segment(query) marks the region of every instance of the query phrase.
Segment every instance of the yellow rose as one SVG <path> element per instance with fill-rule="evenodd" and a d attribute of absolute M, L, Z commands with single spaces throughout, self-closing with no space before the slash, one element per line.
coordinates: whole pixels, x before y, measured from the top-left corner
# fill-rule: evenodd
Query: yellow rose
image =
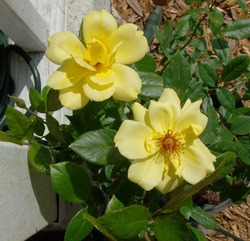
<path fill-rule="evenodd" d="M 179 99 L 175 91 L 171 89 L 164 89 L 159 101 L 151 101 L 148 109 L 144 108 L 141 104 L 135 102 L 132 108 L 134 120 L 125 120 L 120 127 L 114 139 L 120 153 L 129 159 L 133 160 L 128 172 L 128 177 L 132 182 L 136 183 L 146 190 L 150 190 L 155 187 L 162 193 L 170 192 L 185 181 L 192 184 L 197 183 L 209 173 L 214 171 L 214 165 L 215 157 L 201 141 L 198 137 L 205 127 L 207 123 L 207 117 L 200 112 L 200 107 L 201 101 L 197 101 L 193 103 L 188 99 L 182 108 L 181 108 Z"/>
<path fill-rule="evenodd" d="M 128 23 L 118 27 L 116 21 L 112 15 L 104 10 L 100 11 L 93 11 L 84 17 L 82 32 L 84 44 L 71 32 L 60 32 L 53 35 L 48 39 L 49 46 L 46 51 L 46 55 L 53 63 L 61 65 L 51 76 L 48 81 L 48 85 L 52 88 L 60 91 L 60 100 L 63 105 L 73 110 L 79 109 L 86 105 L 89 100 L 102 101 L 112 96 L 116 99 L 126 101 L 130 101 L 136 98 L 140 91 L 141 87 L 141 81 L 137 73 L 131 68 L 125 65 L 131 64 L 143 58 L 147 51 L 148 45 L 142 31 L 138 31 L 136 25 Z"/>

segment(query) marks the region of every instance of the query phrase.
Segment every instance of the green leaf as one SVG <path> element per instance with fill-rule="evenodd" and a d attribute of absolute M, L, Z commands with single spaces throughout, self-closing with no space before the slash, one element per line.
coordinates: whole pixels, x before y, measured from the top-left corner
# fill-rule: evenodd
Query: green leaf
<path fill-rule="evenodd" d="M 205 211 L 195 204 L 190 205 L 189 203 L 185 203 L 180 209 L 180 211 L 184 216 L 186 219 L 190 219 L 191 218 L 204 227 L 208 229 L 215 229 L 218 227 L 216 223 L 210 214 Z"/>
<path fill-rule="evenodd" d="M 52 164 L 51 163 L 50 168 L 51 178 L 52 184 L 57 193 L 66 200 L 71 202 L 74 203 L 82 203 L 88 199 L 90 198 L 90 186 L 91 188 L 90 180 L 88 175 L 83 169 L 81 166 L 75 163 L 69 162 L 60 162 L 62 163 Z"/>
<path fill-rule="evenodd" d="M 45 105 L 45 104 L 40 93 L 39 92 L 39 91 L 33 88 L 30 88 L 29 93 L 29 98 L 32 106 L 39 112 L 44 113 L 46 112 Z"/>
<path fill-rule="evenodd" d="M 236 142 L 237 148 L 239 149 L 238 153 L 237 153 L 242 162 L 248 165 L 250 165 L 250 153 L 243 143 L 237 139 Z"/>
<path fill-rule="evenodd" d="M 228 151 L 232 151 L 236 153 L 237 152 L 237 148 L 234 142 L 230 139 L 229 140 L 225 138 L 221 138 L 217 140 L 210 145 L 209 144 L 209 148 L 210 150 L 219 154 L 221 154 Z"/>
<path fill-rule="evenodd" d="M 170 59 L 170 62 L 163 74 L 164 82 L 164 87 L 171 88 L 173 88 L 178 94 L 182 102 L 186 101 L 188 87 L 191 80 L 192 79 L 191 74 L 191 67 L 187 59 L 179 52 L 181 51 L 177 51 L 175 55 Z"/>
<path fill-rule="evenodd" d="M 194 235 L 197 241 L 207 241 L 207 240 L 204 235 L 199 229 L 192 226 L 193 225 L 188 225 L 189 230 L 191 230 L 191 234 L 195 234 Z M 192 238 L 190 240 L 194 241 Z"/>
<path fill-rule="evenodd" d="M 218 174 L 216 178 L 216 182 L 217 181 L 221 179 L 227 175 L 231 171 L 235 164 L 236 155 L 235 153 L 231 151 L 228 151 L 218 156 L 217 159 L 216 164 L 219 165 L 222 163 L 224 163 L 224 165 L 223 167 Z"/>
<path fill-rule="evenodd" d="M 188 98 L 193 102 L 197 101 L 198 100 L 203 99 L 206 95 L 207 94 L 205 89 L 203 85 L 203 81 L 199 80 L 193 79 L 190 84 L 189 90 L 188 93 Z"/>
<path fill-rule="evenodd" d="M 247 14 L 248 12 L 248 7 L 245 0 L 237 0 L 238 3 L 244 12 L 245 13 Z"/>
<path fill-rule="evenodd" d="M 199 182 L 194 185 L 190 188 L 174 196 L 166 203 L 162 209 L 162 212 L 165 213 L 170 213 L 178 210 L 187 199 L 191 197 L 195 194 L 197 193 L 205 187 L 215 181 L 218 175 L 225 164 L 225 161 L 223 161 L 216 169 L 216 170 Z"/>
<path fill-rule="evenodd" d="M 142 81 L 142 88 L 140 94 L 140 96 L 150 98 L 154 98 L 158 99 L 161 95 L 163 91 L 163 77 L 155 73 L 145 72 L 138 72 L 139 75 Z"/>
<path fill-rule="evenodd" d="M 212 43 L 213 49 L 215 53 L 220 59 L 223 64 L 227 64 L 228 60 L 229 62 L 230 54 L 230 50 L 228 44 L 229 43 L 221 38 L 213 38 Z"/>
<path fill-rule="evenodd" d="M 189 233 L 186 225 L 185 221 L 175 216 L 164 216 L 166 217 L 156 219 L 153 224 L 154 226 L 155 235 L 158 241 L 179 241 L 188 240 Z"/>
<path fill-rule="evenodd" d="M 218 79 L 217 73 L 215 68 L 214 67 L 209 65 L 208 63 L 204 63 L 200 62 L 198 66 L 199 72 L 200 77 L 202 80 L 207 86 L 214 87 L 217 85 Z"/>
<path fill-rule="evenodd" d="M 146 226 L 151 215 L 151 214 L 146 207 L 139 205 L 132 205 L 130 206 L 125 208 L 110 212 L 106 213 L 102 216 L 97 219 L 98 222 L 110 233 L 115 236 L 118 240 L 123 239 L 131 239 L 137 236 Z"/>
<path fill-rule="evenodd" d="M 122 209 L 124 208 L 124 207 L 123 203 L 118 200 L 115 195 L 113 195 L 106 208 L 105 214 L 106 213 L 107 213 Z"/>
<path fill-rule="evenodd" d="M 175 28 L 175 36 L 181 38 L 188 35 L 189 31 L 190 31 L 190 27 L 189 20 L 190 16 L 189 15 L 182 17 L 177 23 L 177 24 Z"/>
<path fill-rule="evenodd" d="M 116 131 L 109 129 L 101 129 L 93 131 L 87 132 L 83 134 L 75 141 L 69 146 L 73 150 L 83 158 L 93 163 L 103 165 L 107 164 L 107 156 L 114 146 L 114 142 L 113 140 L 116 133 Z"/>
<path fill-rule="evenodd" d="M 250 63 L 250 57 L 246 55 L 239 55 L 229 62 L 228 63 L 224 68 L 222 71 L 221 76 L 222 81 L 223 81 L 227 82 L 235 79 L 238 77 L 246 70 Z"/>
<path fill-rule="evenodd" d="M 158 40 L 160 43 L 162 49 L 166 48 L 166 46 L 170 43 L 173 38 L 173 20 L 166 20 L 163 26 L 163 28 L 162 30 L 159 26 L 155 27 L 154 28 L 155 35 Z"/>
<path fill-rule="evenodd" d="M 43 136 L 45 130 L 45 126 L 43 120 L 39 117 L 36 117 L 32 118 L 32 125 L 34 129 L 35 134 L 40 135 L 38 136 Z"/>
<path fill-rule="evenodd" d="M 192 218 L 198 223 L 204 227 L 208 229 L 217 229 L 218 227 L 217 223 L 214 220 L 209 213 L 205 212 L 204 210 L 197 206 L 193 207 L 192 206 L 191 213 L 191 218 Z"/>
<path fill-rule="evenodd" d="M 216 94 L 217 98 L 221 105 L 227 109 L 228 110 L 232 112 L 234 111 L 235 107 L 235 101 L 233 93 L 231 91 L 224 87 L 221 87 L 216 89 Z"/>
<path fill-rule="evenodd" d="M 209 17 L 209 25 L 212 30 L 215 35 L 221 28 L 224 23 L 224 18 L 222 13 L 218 8 L 214 7 L 213 11 L 208 11 L 207 13 Z"/>
<path fill-rule="evenodd" d="M 137 71 L 154 72 L 156 69 L 157 65 L 155 60 L 153 56 L 151 55 L 153 54 L 146 54 L 142 59 L 134 64 L 134 68 L 135 67 Z"/>
<path fill-rule="evenodd" d="M 50 151 L 46 148 L 40 144 L 35 142 L 31 145 L 30 146 L 28 150 L 28 160 L 31 165 L 38 171 L 45 174 L 49 175 L 50 173 L 50 164 L 52 164 L 52 159 Z"/>
<path fill-rule="evenodd" d="M 6 117 L 6 121 L 10 131 L 13 136 L 18 139 L 21 140 L 23 139 L 28 140 L 30 139 L 33 133 L 32 123 L 31 123 L 30 119 L 23 114 L 19 111 L 10 106 L 7 107 Z"/>
<path fill-rule="evenodd" d="M 93 228 L 93 226 L 89 221 L 85 219 L 83 215 L 84 213 L 88 213 L 90 212 L 89 207 L 86 207 L 81 210 L 72 218 L 67 227 L 66 232 L 64 237 L 64 241 L 81 241 L 89 235 Z"/>
<path fill-rule="evenodd" d="M 127 160 L 119 151 L 119 149 L 115 146 L 113 147 L 112 147 L 108 153 L 107 158 L 106 157 L 107 164 L 116 164 L 120 163 L 125 160 Z"/>
<path fill-rule="evenodd" d="M 65 142 L 65 138 L 61 130 L 60 129 L 59 123 L 58 122 L 52 115 L 48 114 L 46 114 L 46 124 L 51 135 L 58 140 L 62 142 Z"/>
<path fill-rule="evenodd" d="M 106 228 L 102 226 L 96 218 L 92 216 L 87 213 L 83 213 L 83 218 L 84 218 L 89 221 L 92 225 L 102 233 L 111 241 L 118 241 L 118 239 L 117 239 L 110 233 L 109 232 Z"/>
<path fill-rule="evenodd" d="M 250 19 L 239 19 L 235 20 L 231 23 L 226 25 L 222 30 L 224 35 L 229 38 L 234 39 L 240 39 L 249 38 L 250 36 Z"/>
<path fill-rule="evenodd" d="M 62 108 L 63 107 L 60 101 L 59 100 L 59 92 L 58 90 L 50 89 L 49 90 L 47 94 L 47 96 L 46 107 L 47 111 L 56 111 Z"/>
<path fill-rule="evenodd" d="M 22 141 L 14 137 L 13 136 L 6 132 L 0 131 L 0 141 L 13 143 L 18 145 L 22 145 L 23 143 Z"/>
<path fill-rule="evenodd" d="M 246 116 L 242 115 L 235 119 L 231 126 L 231 130 L 234 134 L 239 135 L 245 135 L 250 133 L 250 126 L 249 122 L 250 120 L 250 116 Z"/>

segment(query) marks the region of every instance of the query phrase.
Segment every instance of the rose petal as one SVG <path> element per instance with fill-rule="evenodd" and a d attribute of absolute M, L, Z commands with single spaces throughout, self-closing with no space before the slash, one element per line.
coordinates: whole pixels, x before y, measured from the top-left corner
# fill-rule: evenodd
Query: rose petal
<path fill-rule="evenodd" d="M 89 78 L 87 78 L 84 80 L 88 82 L 83 86 L 83 88 L 84 92 L 89 99 L 96 101 L 101 101 L 105 100 L 109 98 L 113 95 L 115 88 L 113 83 L 111 83 L 104 85 L 100 85 L 96 83 L 93 82 L 93 79 L 95 82 L 102 81 L 106 81 L 108 82 L 110 80 L 101 77 L 101 76 L 92 76 Z"/>
<path fill-rule="evenodd" d="M 110 44 L 114 47 L 118 45 L 117 44 L 121 43 L 118 48 L 117 50 L 116 57 L 116 62 L 122 64 L 130 64 L 138 61 L 144 57 L 144 56 L 147 52 L 148 48 L 148 44 L 146 39 L 143 35 L 143 32 L 139 31 L 137 31 L 137 26 L 133 24 L 129 23 L 120 26 L 111 36 L 109 40 Z"/>
<path fill-rule="evenodd" d="M 89 73 L 89 70 L 88 70 L 77 64 L 74 60 L 75 59 L 69 59 L 65 61 L 64 61 L 60 67 L 50 76 L 47 85 L 54 89 L 62 89 L 67 88 L 76 84 L 80 81 Z"/>
<path fill-rule="evenodd" d="M 83 54 L 85 50 L 84 46 L 83 45 L 80 41 L 73 33 L 69 32 L 58 32 L 49 37 L 48 42 L 48 47 L 46 51 L 46 55 L 49 60 L 56 64 L 61 64 L 65 60 L 73 57 L 77 57 L 81 59 L 83 58 Z"/>
<path fill-rule="evenodd" d="M 140 122 L 145 123 L 145 117 L 147 110 L 147 109 L 137 102 L 136 102 L 132 105 L 132 109 L 134 120 Z"/>
<path fill-rule="evenodd" d="M 146 149 L 146 141 L 148 137 L 152 134 L 152 130 L 150 128 L 143 124 L 138 122 L 129 120 L 125 120 L 120 127 L 116 135 L 115 136 L 114 141 L 120 152 L 123 155 L 129 159 L 136 159 L 148 157 L 148 156 L 153 153 L 149 153 Z"/>
<path fill-rule="evenodd" d="M 107 69 L 104 71 L 98 72 L 93 75 L 89 76 L 87 83 L 88 82 L 92 82 L 101 86 L 104 86 L 109 84 L 113 84 L 115 80 L 116 76 L 116 74 L 111 70 Z"/>
<path fill-rule="evenodd" d="M 84 94 L 82 86 L 82 80 L 75 85 L 71 87 L 69 87 L 65 89 L 60 90 L 60 93 L 59 98 L 62 105 L 72 110 L 75 110 L 80 109 L 86 105 L 90 99 Z"/>
<path fill-rule="evenodd" d="M 166 103 L 160 102 L 151 101 L 147 112 L 150 123 L 150 126 L 157 132 L 162 134 L 167 132 L 167 131 L 172 129 L 174 124 L 175 117 L 170 103 Z"/>
<path fill-rule="evenodd" d="M 178 96 L 174 90 L 169 88 L 165 88 L 158 101 L 159 102 L 165 103 L 167 104 L 171 103 L 171 107 L 173 112 L 175 113 L 174 116 L 177 117 L 178 117 L 181 111 L 180 102 L 180 100 Z"/>
<path fill-rule="evenodd" d="M 156 187 L 156 189 L 160 191 L 160 192 L 164 194 L 170 192 L 176 188 L 184 183 L 184 179 L 175 174 L 175 170 L 171 164 L 168 171 L 169 172 L 165 174 L 163 179 L 160 181 Z"/>
<path fill-rule="evenodd" d="M 138 94 L 139 94 L 141 87 L 141 80 L 139 76 L 136 71 L 135 71 L 131 68 L 127 66 L 119 64 L 113 64 L 112 69 L 112 71 L 114 71 L 116 75 L 115 83 L 115 91 L 113 97 L 116 99 L 124 101 L 130 101 L 136 99 Z"/>
<path fill-rule="evenodd" d="M 111 14 L 104 10 L 100 11 L 93 11 L 86 15 L 83 20 L 83 30 L 82 28 L 84 40 L 86 44 L 92 42 L 93 38 L 96 38 L 102 41 L 102 39 L 106 39 L 113 32 L 117 29 L 117 23 L 115 19 Z"/>
<path fill-rule="evenodd" d="M 177 119 L 175 131 L 182 131 L 189 127 L 191 124 L 195 124 L 200 126 L 202 128 L 201 133 L 205 128 L 207 123 L 208 117 L 203 114 L 202 114 L 200 110 L 201 100 L 189 104 L 182 110 L 178 119 Z"/>
<path fill-rule="evenodd" d="M 185 151 L 183 155 L 182 154 L 180 158 L 181 160 L 183 165 L 182 176 L 186 181 L 192 184 L 195 184 L 204 178 L 210 173 L 214 171 L 214 167 L 213 163 L 216 159 L 214 155 L 212 155 L 208 149 L 199 139 L 195 139 L 191 145 L 185 149 Z"/>
<path fill-rule="evenodd" d="M 163 160 L 159 160 L 159 155 L 157 159 L 155 154 L 146 158 L 141 160 L 134 160 L 128 170 L 128 179 L 133 182 L 139 185 L 145 190 L 147 191 L 152 189 L 153 188 L 158 185 L 161 180 L 163 172 L 164 166 L 164 162 Z"/>

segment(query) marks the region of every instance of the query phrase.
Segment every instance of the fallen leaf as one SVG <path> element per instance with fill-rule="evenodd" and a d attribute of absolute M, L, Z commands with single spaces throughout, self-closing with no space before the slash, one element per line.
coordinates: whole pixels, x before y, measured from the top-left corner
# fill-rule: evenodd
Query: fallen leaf
<path fill-rule="evenodd" d="M 142 17 L 143 17 L 143 13 L 141 9 L 141 7 L 138 1 L 139 0 L 127 0 L 128 5 L 139 15 Z"/>

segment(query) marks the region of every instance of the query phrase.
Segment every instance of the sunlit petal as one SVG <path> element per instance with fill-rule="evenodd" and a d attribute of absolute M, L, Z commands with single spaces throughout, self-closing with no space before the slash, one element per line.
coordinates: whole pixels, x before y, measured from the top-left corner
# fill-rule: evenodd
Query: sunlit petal
<path fill-rule="evenodd" d="M 77 57 L 82 58 L 85 50 L 84 46 L 74 34 L 70 32 L 59 32 L 49 37 L 48 42 L 48 47 L 46 51 L 46 55 L 49 60 L 56 64 L 62 64 L 63 61 L 69 58 L 73 57 Z"/>
<path fill-rule="evenodd" d="M 134 120 L 140 122 L 145 123 L 145 117 L 147 110 L 147 109 L 137 102 L 136 102 L 132 105 L 132 109 Z"/>
<path fill-rule="evenodd" d="M 120 152 L 123 155 L 129 159 L 135 159 L 148 157 L 150 154 L 146 148 L 146 141 L 148 137 L 152 134 L 152 130 L 150 128 L 143 124 L 138 122 L 129 120 L 125 120 L 120 127 L 114 139 L 114 141 Z"/>
<path fill-rule="evenodd" d="M 156 187 L 160 192 L 164 194 L 170 192 L 175 189 L 179 186 L 183 184 L 184 183 L 184 179 L 175 174 L 175 169 L 170 165 L 167 175 L 166 173 L 163 178 L 161 180 Z"/>
<path fill-rule="evenodd" d="M 116 61 L 117 63 L 126 64 L 130 64 L 138 61 L 142 58 L 143 58 L 146 53 L 148 49 L 148 44 L 146 39 L 143 35 L 143 32 L 139 31 L 137 31 L 137 26 L 133 24 L 128 23 L 121 26 L 114 32 L 113 33 L 109 39 L 110 44 L 114 47 L 115 46 L 120 43 L 121 43 L 118 48 L 117 50 L 116 57 Z"/>
<path fill-rule="evenodd" d="M 157 132 L 163 133 L 168 131 L 168 130 L 172 128 L 173 124 L 174 113 L 173 112 L 170 104 L 168 103 L 166 103 L 151 101 L 148 110 L 148 115 L 151 127 Z"/>
<path fill-rule="evenodd" d="M 86 44 L 92 42 L 93 38 L 97 38 L 100 40 L 106 39 L 111 33 L 117 29 L 117 23 L 114 17 L 108 12 L 104 10 L 100 11 L 93 11 L 88 14 L 84 17 L 83 26 L 83 30 L 82 28 L 84 40 Z"/>
<path fill-rule="evenodd" d="M 87 97 L 92 100 L 97 101 L 101 101 L 105 100 L 109 98 L 113 95 L 115 89 L 113 84 L 101 85 L 95 83 L 91 80 L 89 80 L 83 87 L 84 92 Z"/>
<path fill-rule="evenodd" d="M 153 155 L 141 160 L 134 160 L 128 170 L 128 179 L 142 187 L 145 190 L 150 190 L 156 186 L 158 185 L 161 180 L 162 176 L 159 174 L 162 173 L 164 168 L 164 164 L 163 160 L 156 159 L 156 155 Z"/>
<path fill-rule="evenodd" d="M 114 84 L 115 78 L 116 78 L 116 74 L 111 70 L 110 69 L 106 69 L 106 70 L 99 72 L 98 72 L 94 74 L 89 77 L 89 81 L 90 81 L 101 86 L 112 84 Z"/>
<path fill-rule="evenodd" d="M 126 101 L 130 101 L 135 99 L 139 93 L 141 88 L 141 80 L 139 76 L 136 71 L 135 71 L 131 68 L 127 66 L 119 64 L 114 64 L 112 67 L 112 71 L 114 71 L 116 75 L 115 83 L 115 91 L 113 97 L 116 99 Z"/>
<path fill-rule="evenodd" d="M 200 126 L 201 126 L 202 130 L 201 132 L 204 130 L 207 123 L 208 118 L 203 114 L 201 113 L 200 109 L 201 101 L 197 101 L 185 107 L 185 109 L 181 111 L 179 118 L 178 118 L 175 126 L 176 126 L 175 130 L 178 131 L 182 131 L 192 124 L 196 124 Z"/>
<path fill-rule="evenodd" d="M 196 124 L 192 124 L 188 126 L 186 126 L 188 127 L 181 132 L 185 135 L 185 140 L 187 145 L 188 145 L 192 144 L 193 140 L 197 138 L 203 130 L 201 126 Z"/>
<path fill-rule="evenodd" d="M 180 103 L 181 105 L 180 100 L 178 96 L 174 90 L 169 88 L 165 88 L 158 101 L 159 102 L 165 103 L 169 105 L 170 104 L 175 117 L 178 117 L 180 113 L 181 110 Z"/>
<path fill-rule="evenodd" d="M 198 139 L 197 139 L 195 140 L 194 140 L 193 144 L 188 147 L 185 151 L 185 155 L 181 155 L 181 160 L 183 165 L 182 176 L 186 181 L 192 184 L 194 184 L 198 182 L 204 178 L 210 173 L 214 171 L 214 167 L 213 162 L 215 162 L 215 156 L 211 154 L 211 153 L 205 145 Z"/>
<path fill-rule="evenodd" d="M 88 103 L 89 99 L 84 93 L 82 87 L 82 81 L 81 81 L 76 84 L 76 85 L 69 87 L 65 89 L 60 90 L 60 93 L 59 97 L 61 104 L 70 109 L 73 110 L 81 109 L 83 107 Z"/>
<path fill-rule="evenodd" d="M 65 61 L 64 61 L 62 65 L 50 76 L 47 85 L 54 89 L 63 89 L 72 86 L 76 84 L 80 81 L 89 73 L 89 70 L 88 70 L 77 64 L 74 60 L 75 59 L 69 59 Z"/>

